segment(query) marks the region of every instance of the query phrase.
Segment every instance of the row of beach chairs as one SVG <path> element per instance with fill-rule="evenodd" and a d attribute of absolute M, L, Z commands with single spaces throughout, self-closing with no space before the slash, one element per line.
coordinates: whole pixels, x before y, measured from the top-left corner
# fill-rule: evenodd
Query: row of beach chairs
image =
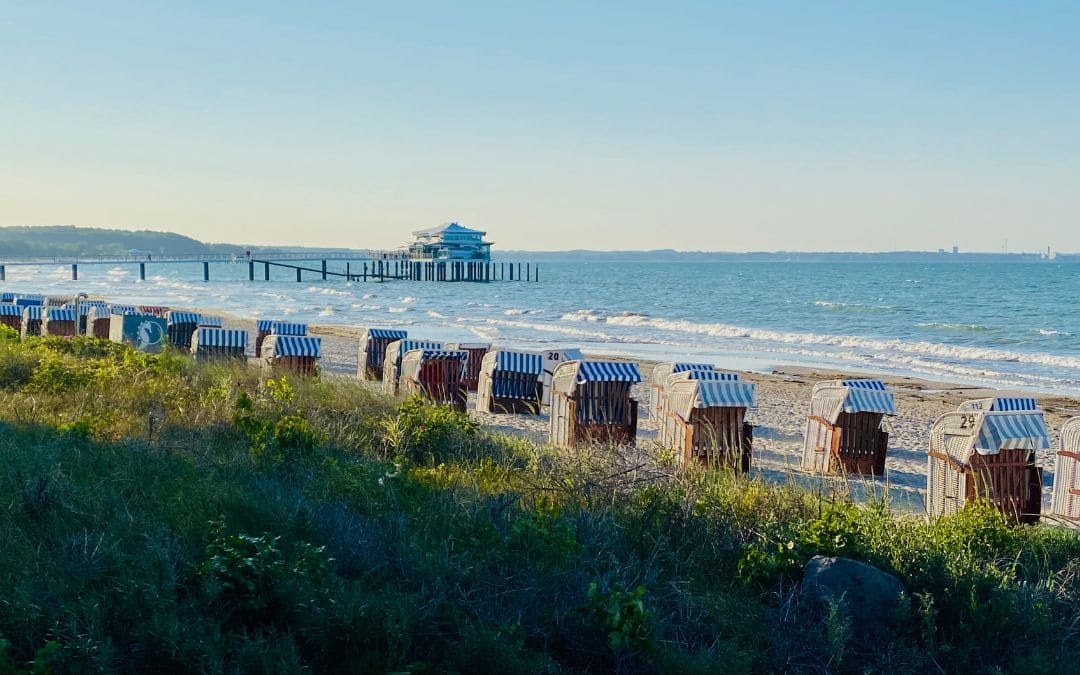
<path fill-rule="evenodd" d="M 643 379 L 638 365 L 629 362 L 585 360 L 575 348 L 534 352 L 491 348 L 483 343 L 449 343 L 410 339 L 405 330 L 371 328 L 362 335 L 358 355 L 358 377 L 381 381 L 387 393 L 417 394 L 434 403 L 465 411 L 468 391 L 476 392 L 476 410 L 492 413 L 538 414 L 543 406 L 550 407 L 549 442 L 564 447 L 593 443 L 634 444 L 638 426 L 638 402 L 630 393 Z M 966 402 L 933 423 L 928 450 L 927 509 L 931 516 L 953 513 L 975 499 L 986 499 L 1017 523 L 1037 522 L 1041 512 L 1042 474 L 1035 455 L 1051 447 L 1043 412 L 1032 397 L 997 397 Z M 660 444 L 675 451 L 681 460 L 748 472 L 752 462 L 753 428 L 746 415 L 755 404 L 756 386 L 735 373 L 698 363 L 669 363 L 656 365 L 650 377 L 649 417 Z M 83 300 L 34 296 L 0 297 L 0 322 L 26 335 L 92 335 L 156 352 L 166 341 L 201 358 L 246 358 L 247 332 L 223 328 L 220 318 L 158 307 L 119 305 Z M 883 476 L 889 438 L 883 420 L 897 413 L 894 392 L 878 379 L 844 379 L 818 383 L 812 391 L 801 460 L 803 470 L 818 474 Z M 307 335 L 307 325 L 266 319 L 258 321 L 254 352 L 264 365 L 303 374 L 315 374 L 321 353 L 321 339 Z M 1063 425 L 1055 472 L 1052 513 L 1065 519 L 1080 520 L 1080 417 Z"/>

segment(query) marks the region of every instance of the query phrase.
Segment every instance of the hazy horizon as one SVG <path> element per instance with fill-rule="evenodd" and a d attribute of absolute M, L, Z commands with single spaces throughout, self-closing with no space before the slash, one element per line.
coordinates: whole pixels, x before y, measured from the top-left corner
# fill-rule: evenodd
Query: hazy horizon
<path fill-rule="evenodd" d="M 135 2 L 12 4 L 0 19 L 0 78 L 0 225 L 64 224 L 178 232 L 201 240 L 282 246 L 397 247 L 414 230 L 453 220 L 488 231 L 498 250 L 875 251 L 925 250 L 1002 251 L 1080 251 L 1080 129 L 1077 125 L 1080 7 L 1057 4 L 909 3 L 899 6 L 781 2 L 751 4 L 550 3 L 539 9 L 490 3 L 408 5 L 188 3 L 179 8 Z"/>

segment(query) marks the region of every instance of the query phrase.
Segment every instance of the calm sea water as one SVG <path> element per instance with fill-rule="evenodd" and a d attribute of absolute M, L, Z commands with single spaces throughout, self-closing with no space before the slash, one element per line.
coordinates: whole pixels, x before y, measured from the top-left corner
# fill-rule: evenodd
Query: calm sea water
<path fill-rule="evenodd" d="M 592 262 L 542 264 L 542 283 L 440 284 L 415 282 L 347 283 L 340 280 L 297 282 L 285 269 L 275 281 L 248 283 L 246 264 L 213 266 L 211 283 L 201 283 L 201 267 L 194 265 L 151 265 L 147 282 L 137 281 L 137 265 L 80 268 L 81 281 L 71 282 L 69 268 L 9 268 L 4 290 L 65 293 L 83 291 L 121 301 L 206 307 L 251 318 L 285 316 L 314 323 L 366 326 L 406 326 L 416 336 L 448 340 L 482 340 L 513 347 L 580 346 L 595 352 L 658 358 L 699 358 L 735 368 L 765 369 L 776 365 L 795 364 L 890 372 L 1059 392 L 1080 393 L 1080 264 L 1031 264 L 707 263 Z"/>

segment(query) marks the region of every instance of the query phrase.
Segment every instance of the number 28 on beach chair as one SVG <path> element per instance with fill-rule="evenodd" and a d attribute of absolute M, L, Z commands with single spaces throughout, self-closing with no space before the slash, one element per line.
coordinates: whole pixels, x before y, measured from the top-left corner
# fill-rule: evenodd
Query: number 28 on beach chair
<path fill-rule="evenodd" d="M 1036 463 L 1036 451 L 1049 448 L 1049 436 L 1042 413 L 1034 399 L 1000 397 L 965 402 L 954 412 L 940 416 L 931 429 L 928 455 L 927 504 L 929 515 L 938 516 L 956 512 L 966 504 L 977 499 L 986 499 L 1015 523 L 1037 523 L 1041 509 L 1042 474 Z"/>

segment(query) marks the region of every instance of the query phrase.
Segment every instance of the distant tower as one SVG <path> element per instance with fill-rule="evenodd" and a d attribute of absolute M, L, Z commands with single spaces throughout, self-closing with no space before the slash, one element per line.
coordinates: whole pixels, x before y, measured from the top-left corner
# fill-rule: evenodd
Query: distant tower
<path fill-rule="evenodd" d="M 952 253 L 953 255 L 957 255 L 959 252 L 959 247 L 956 245 L 955 244 L 952 248 Z"/>

